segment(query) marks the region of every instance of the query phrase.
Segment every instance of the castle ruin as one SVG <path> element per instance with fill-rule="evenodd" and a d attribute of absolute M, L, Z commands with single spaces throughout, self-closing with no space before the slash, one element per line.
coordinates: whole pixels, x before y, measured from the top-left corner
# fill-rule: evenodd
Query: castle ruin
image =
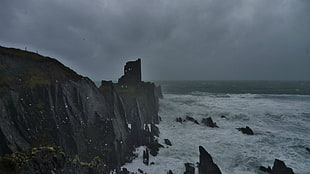
<path fill-rule="evenodd" d="M 131 61 L 127 62 L 125 66 L 124 67 L 124 74 L 120 79 L 119 77 L 118 83 L 122 85 L 136 85 L 141 82 L 142 78 L 141 77 L 141 60 L 140 58 L 135 61 Z"/>

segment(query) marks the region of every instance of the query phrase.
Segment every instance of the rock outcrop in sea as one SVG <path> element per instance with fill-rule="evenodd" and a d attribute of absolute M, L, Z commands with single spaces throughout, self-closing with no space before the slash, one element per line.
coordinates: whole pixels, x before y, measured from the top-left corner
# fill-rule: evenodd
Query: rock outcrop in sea
<path fill-rule="evenodd" d="M 214 163 L 211 155 L 201 146 L 199 146 L 199 154 L 200 152 L 199 159 L 199 163 L 198 168 L 199 174 L 221 174 L 221 172 L 218 166 Z"/>
<path fill-rule="evenodd" d="M 162 94 L 159 88 L 152 83 L 141 81 L 141 69 L 134 69 L 130 66 L 138 67 L 137 62 L 131 62 L 129 67 L 125 67 L 124 74 L 119 83 L 114 83 L 104 80 L 99 88 L 87 77 L 83 77 L 54 59 L 30 52 L 10 48 L 0 47 L 0 156 L 19 152 L 42 146 L 56 146 L 70 158 L 77 156 L 80 161 L 90 161 L 97 157 L 106 165 L 106 170 L 118 169 L 123 163 L 131 160 L 132 152 L 135 147 L 142 145 L 150 145 L 155 142 L 154 138 L 159 132 L 155 125 L 159 122 L 158 111 L 159 106 L 158 101 Z M 133 75 L 138 74 L 137 78 Z"/>
<path fill-rule="evenodd" d="M 267 168 L 263 166 L 260 166 L 260 170 L 270 174 L 294 174 L 293 169 L 290 168 L 285 165 L 287 164 L 283 163 L 285 162 L 278 159 L 275 159 L 274 163 L 272 168 L 268 167 Z"/>

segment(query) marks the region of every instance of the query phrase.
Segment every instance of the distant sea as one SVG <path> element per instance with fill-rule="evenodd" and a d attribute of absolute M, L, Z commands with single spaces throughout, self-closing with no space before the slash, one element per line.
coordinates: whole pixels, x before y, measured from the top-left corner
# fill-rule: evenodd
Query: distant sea
<path fill-rule="evenodd" d="M 162 118 L 162 122 L 158 125 L 160 130 L 159 142 L 163 144 L 166 137 L 173 143 L 171 147 L 161 149 L 157 157 L 150 156 L 150 162 L 154 162 L 154 165 L 145 166 L 142 162 L 142 147 L 137 149 L 140 156 L 131 163 L 125 165 L 130 171 L 137 172 L 138 167 L 149 174 L 166 174 L 168 170 L 172 170 L 174 174 L 180 174 L 184 172 L 184 163 L 188 162 L 193 163 L 198 162 L 199 158 L 198 146 L 201 145 L 212 155 L 214 161 L 220 168 L 223 174 L 263 174 L 258 169 L 259 166 L 272 166 L 276 158 L 284 161 L 288 167 L 292 167 L 296 174 L 310 174 L 310 153 L 306 151 L 306 147 L 310 147 L 310 81 L 159 81 L 154 83 L 161 85 L 164 93 L 164 99 L 160 100 L 160 110 L 159 114 Z M 202 118 L 211 117 L 217 124 L 220 128 L 210 128 L 201 124 L 197 125 L 191 122 L 186 122 L 182 124 L 175 121 L 176 117 L 185 117 L 186 115 L 193 117 L 200 122 Z M 235 129 L 246 126 L 252 128 L 255 134 L 254 136 L 245 135 Z"/>

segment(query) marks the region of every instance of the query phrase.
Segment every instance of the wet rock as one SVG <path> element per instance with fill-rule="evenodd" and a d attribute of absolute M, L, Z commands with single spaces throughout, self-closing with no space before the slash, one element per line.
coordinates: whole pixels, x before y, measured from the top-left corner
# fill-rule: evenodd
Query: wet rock
<path fill-rule="evenodd" d="M 166 173 L 168 174 L 172 174 L 174 173 L 170 170 Z"/>
<path fill-rule="evenodd" d="M 143 163 L 146 165 L 150 164 L 149 163 L 149 152 L 147 148 L 145 148 L 147 149 L 143 151 Z"/>
<path fill-rule="evenodd" d="M 199 124 L 199 123 L 196 119 L 192 118 L 194 117 L 186 116 L 186 120 L 194 122 L 195 124 Z"/>
<path fill-rule="evenodd" d="M 182 123 L 183 121 L 181 117 L 177 117 L 176 120 L 176 122 Z"/>
<path fill-rule="evenodd" d="M 207 126 L 210 127 L 215 128 L 216 126 L 218 129 L 218 126 L 217 126 L 215 121 L 214 123 L 211 117 L 207 117 L 209 118 L 203 118 L 201 122 Z"/>
<path fill-rule="evenodd" d="M 185 166 L 185 170 L 184 174 L 195 174 L 195 165 L 191 163 L 186 163 L 184 164 Z"/>
<path fill-rule="evenodd" d="M 268 168 L 264 167 L 265 166 L 260 166 L 259 168 L 260 170 L 270 174 L 294 174 L 293 170 L 290 168 L 286 166 L 284 162 L 278 159 L 275 159 L 272 169 L 268 166 Z"/>
<path fill-rule="evenodd" d="M 143 174 L 145 172 L 139 168 L 138 169 L 139 173 Z"/>
<path fill-rule="evenodd" d="M 271 170 L 270 174 L 294 174 L 293 170 L 291 168 L 287 167 L 283 161 L 276 159 L 275 158 L 274 164 L 272 168 L 272 172 Z"/>
<path fill-rule="evenodd" d="M 164 143 L 167 145 L 172 146 L 172 144 L 170 140 L 168 139 L 164 139 Z"/>
<path fill-rule="evenodd" d="M 260 170 L 267 173 L 271 173 L 272 170 L 270 166 L 267 167 L 261 166 L 260 165 L 259 170 Z"/>
<path fill-rule="evenodd" d="M 241 127 L 242 128 L 238 128 L 236 129 L 240 131 L 244 134 L 251 135 L 254 135 L 254 133 L 251 128 L 250 129 L 247 125 L 245 128 Z"/>
<path fill-rule="evenodd" d="M 128 172 L 127 168 L 122 168 L 122 170 L 118 173 L 123 174 L 129 174 L 129 170 Z"/>
<path fill-rule="evenodd" d="M 148 149 L 149 147 L 150 153 L 152 156 L 157 156 L 158 152 L 160 148 L 164 148 L 165 147 L 161 144 L 157 142 L 159 141 L 155 140 L 151 140 L 153 141 L 147 145 Z"/>
<path fill-rule="evenodd" d="M 221 172 L 218 166 L 214 163 L 212 158 L 210 154 L 201 146 L 199 146 L 199 150 L 200 154 L 199 159 L 199 163 L 198 168 L 199 174 L 221 174 Z"/>
<path fill-rule="evenodd" d="M 152 123 L 151 126 L 151 133 L 153 136 L 157 136 L 158 137 L 160 133 L 159 129 L 156 125 Z"/>
<path fill-rule="evenodd" d="M 221 115 L 221 118 L 226 119 L 227 117 L 225 115 Z"/>
<path fill-rule="evenodd" d="M 306 148 L 306 149 L 310 154 L 310 148 Z"/>
<path fill-rule="evenodd" d="M 150 165 L 154 165 L 156 163 L 152 162 L 151 161 Z"/>

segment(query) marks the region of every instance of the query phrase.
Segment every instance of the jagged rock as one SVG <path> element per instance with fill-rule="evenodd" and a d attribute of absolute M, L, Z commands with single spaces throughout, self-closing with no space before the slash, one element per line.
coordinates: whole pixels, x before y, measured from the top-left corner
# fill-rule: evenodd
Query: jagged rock
<path fill-rule="evenodd" d="M 268 167 L 261 166 L 260 165 L 259 170 L 260 170 L 267 173 L 271 173 L 272 170 L 269 165 Z"/>
<path fill-rule="evenodd" d="M 186 163 L 184 164 L 185 166 L 185 170 L 184 174 L 195 174 L 195 165 L 191 163 Z"/>
<path fill-rule="evenodd" d="M 168 139 L 164 139 L 165 144 L 171 146 L 172 146 L 172 144 L 170 140 Z"/>
<path fill-rule="evenodd" d="M 122 170 L 118 173 L 123 174 L 130 174 L 130 172 L 126 169 L 128 168 L 122 168 Z"/>
<path fill-rule="evenodd" d="M 182 123 L 183 121 L 181 117 L 177 117 L 176 120 L 176 122 Z"/>
<path fill-rule="evenodd" d="M 151 124 L 151 133 L 153 136 L 157 136 L 158 137 L 160 133 L 159 129 L 155 124 Z"/>
<path fill-rule="evenodd" d="M 199 124 L 199 123 L 196 119 L 192 118 L 194 117 L 186 116 L 186 120 L 194 122 L 195 124 Z"/>
<path fill-rule="evenodd" d="M 138 172 L 142 174 L 145 172 L 139 168 L 138 167 Z"/>
<path fill-rule="evenodd" d="M 168 174 L 172 174 L 174 173 L 170 170 L 166 173 Z"/>
<path fill-rule="evenodd" d="M 151 161 L 150 165 L 154 165 L 156 163 L 152 162 Z"/>
<path fill-rule="evenodd" d="M 235 128 L 240 131 L 244 134 L 250 135 L 254 135 L 254 133 L 251 128 L 250 129 L 247 125 L 245 128 L 240 127 L 242 128 Z"/>
<path fill-rule="evenodd" d="M 214 128 L 215 127 L 219 128 L 217 127 L 219 126 L 217 126 L 215 121 L 214 123 L 211 117 L 207 117 L 209 118 L 203 118 L 201 122 L 205 124 L 206 126 Z"/>
<path fill-rule="evenodd" d="M 276 159 L 275 158 L 274 164 L 272 168 L 272 171 L 269 173 L 274 174 L 294 174 L 293 170 L 291 168 L 287 167 L 283 161 Z"/>
<path fill-rule="evenodd" d="M 200 154 L 199 159 L 199 163 L 198 168 L 199 174 L 221 174 L 221 172 L 218 166 L 214 163 L 212 158 L 210 154 L 201 146 L 199 146 L 199 150 Z"/>
<path fill-rule="evenodd" d="M 156 156 L 158 154 L 159 148 L 163 148 L 165 147 L 161 144 L 157 142 L 159 141 L 155 140 L 153 142 L 148 145 L 149 150 L 150 148 L 150 153 L 152 156 Z"/>
<path fill-rule="evenodd" d="M 306 149 L 310 154 L 310 148 L 305 148 Z"/>
<path fill-rule="evenodd" d="M 260 166 L 260 170 L 270 174 L 294 174 L 293 170 L 290 168 L 286 166 L 284 162 L 278 159 L 275 159 L 272 169 L 268 166 L 268 168 L 264 167 L 265 166 Z"/>
<path fill-rule="evenodd" d="M 149 152 L 147 148 L 145 148 L 147 149 L 143 151 L 143 163 L 146 165 L 150 164 L 149 163 Z"/>

